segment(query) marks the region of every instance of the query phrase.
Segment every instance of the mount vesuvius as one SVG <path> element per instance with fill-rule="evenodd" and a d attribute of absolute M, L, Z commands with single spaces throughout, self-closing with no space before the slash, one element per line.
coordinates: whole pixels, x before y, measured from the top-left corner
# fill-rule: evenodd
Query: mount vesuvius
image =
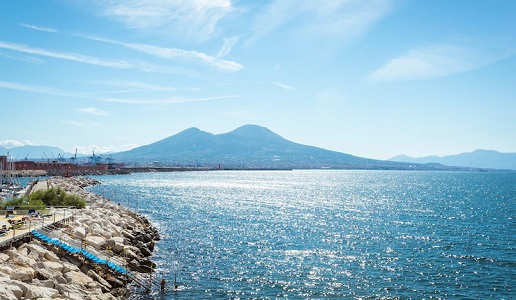
<path fill-rule="evenodd" d="M 214 168 L 220 165 L 224 168 L 249 169 L 313 169 L 317 168 L 358 169 L 450 169 L 447 167 L 435 164 L 429 165 L 386 161 L 363 158 L 347 154 L 295 143 L 285 139 L 267 128 L 255 125 L 245 125 L 227 133 L 217 135 L 202 131 L 196 128 L 189 128 L 177 134 L 151 144 L 143 146 L 127 151 L 113 154 L 114 159 L 127 162 L 136 161 L 144 163 L 159 161 L 162 165 L 191 166 L 195 165 Z"/>

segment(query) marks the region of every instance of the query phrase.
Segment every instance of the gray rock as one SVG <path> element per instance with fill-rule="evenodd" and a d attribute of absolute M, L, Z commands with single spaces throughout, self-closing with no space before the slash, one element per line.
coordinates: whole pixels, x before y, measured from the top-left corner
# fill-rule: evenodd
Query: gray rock
<path fill-rule="evenodd" d="M 0 300 L 4 300 L 21 299 L 15 295 L 12 290 L 4 288 L 0 285 Z"/>
<path fill-rule="evenodd" d="M 1 282 L 0 285 L 0 299 L 10 299 L 8 300 L 15 299 L 20 299 L 23 297 L 24 293 L 22 289 L 19 286 L 10 284 L 10 282 Z"/>
<path fill-rule="evenodd" d="M 49 270 L 41 268 L 40 268 L 36 270 L 35 274 L 35 278 L 39 279 L 40 280 L 45 280 L 54 279 L 54 275 Z"/>
<path fill-rule="evenodd" d="M 10 258 L 9 255 L 8 255 L 4 253 L 0 253 L 0 263 L 4 263 L 5 262 Z"/>
<path fill-rule="evenodd" d="M 60 260 L 60 258 L 54 253 L 50 251 L 45 251 L 44 254 L 44 258 L 48 260 L 48 261 L 55 262 L 59 262 Z"/>
<path fill-rule="evenodd" d="M 91 271 L 88 271 L 87 275 L 91 277 L 91 278 L 99 283 L 101 287 L 104 292 L 109 292 L 112 288 L 111 284 L 94 271 L 93 270 L 89 270 Z"/>
<path fill-rule="evenodd" d="M 67 281 L 64 277 L 63 275 L 59 274 L 60 275 L 56 275 L 55 278 L 56 282 L 59 284 L 66 284 L 67 282 Z"/>
<path fill-rule="evenodd" d="M 24 281 L 28 281 L 32 280 L 35 276 L 35 271 L 33 268 L 27 267 L 21 267 L 17 268 L 11 272 L 11 279 L 15 280 Z"/>
<path fill-rule="evenodd" d="M 52 288 L 41 287 L 37 286 L 31 286 L 31 287 L 28 291 L 25 296 L 25 299 L 32 299 L 47 298 L 51 298 L 49 299 L 55 298 L 59 295 L 58 291 Z"/>

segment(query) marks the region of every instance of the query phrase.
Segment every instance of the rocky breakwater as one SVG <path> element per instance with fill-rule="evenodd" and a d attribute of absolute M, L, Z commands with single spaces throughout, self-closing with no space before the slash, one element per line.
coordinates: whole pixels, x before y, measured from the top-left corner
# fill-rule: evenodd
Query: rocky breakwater
<path fill-rule="evenodd" d="M 130 280 L 122 274 L 113 270 L 106 265 L 94 263 L 79 254 L 70 253 L 59 247 L 32 238 L 32 241 L 24 243 L 0 253 L 0 299 L 125 299 L 130 295 L 131 287 L 136 286 L 134 280 Z M 150 259 L 155 241 L 159 239 L 159 233 L 146 218 L 125 209 L 101 196 L 88 192 L 83 188 L 100 183 L 88 178 L 51 178 L 50 182 L 51 186 L 61 188 L 70 193 L 78 195 L 87 202 L 87 207 L 78 211 L 73 219 L 62 224 L 51 233 L 70 239 L 70 243 L 80 241 L 88 251 L 101 257 L 106 257 L 144 279 L 155 265 Z M 68 240 L 63 238 L 64 243 Z"/>

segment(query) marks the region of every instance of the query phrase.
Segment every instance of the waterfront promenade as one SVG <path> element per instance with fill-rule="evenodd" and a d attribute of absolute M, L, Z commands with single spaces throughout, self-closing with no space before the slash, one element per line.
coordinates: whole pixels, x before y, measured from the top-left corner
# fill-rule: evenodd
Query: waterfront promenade
<path fill-rule="evenodd" d="M 4 226 L 9 229 L 5 235 L 0 236 L 0 248 L 3 248 L 13 242 L 28 236 L 32 230 L 39 229 L 71 219 L 75 214 L 75 209 L 71 208 L 51 208 L 44 216 L 36 217 L 30 217 L 30 215 L 20 215 L 19 213 L 28 211 L 15 211 L 18 212 L 14 217 L 5 218 L 5 211 L 0 211 L 2 214 L 0 217 L 0 229 Z M 17 225 L 10 225 L 9 220 L 12 222 L 21 222 Z"/>
<path fill-rule="evenodd" d="M 45 212 L 41 212 L 38 214 L 29 214 L 29 210 L 12 210 L 10 214 L 8 215 L 6 210 L 0 210 L 0 228 L 8 228 L 7 232 L 0 235 L 0 248 L 3 248 L 11 243 L 30 235 L 31 230 L 40 229 L 50 225 L 62 222 L 73 217 L 75 214 L 76 208 L 62 207 L 56 208 L 52 207 L 46 209 Z M 45 190 L 51 187 L 48 181 L 44 180 L 36 183 L 32 188 L 30 193 L 40 190 Z"/>

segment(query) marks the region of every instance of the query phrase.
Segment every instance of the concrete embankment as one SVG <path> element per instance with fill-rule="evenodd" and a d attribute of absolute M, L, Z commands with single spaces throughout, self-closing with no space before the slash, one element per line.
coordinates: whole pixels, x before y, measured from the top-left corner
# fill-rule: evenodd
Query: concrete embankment
<path fill-rule="evenodd" d="M 0 253 L 0 299 L 124 299 L 128 297 L 131 288 L 146 281 L 155 266 L 150 259 L 155 241 L 159 239 L 158 232 L 147 219 L 111 202 L 105 198 L 87 191 L 83 188 L 99 183 L 89 178 L 52 178 L 49 183 L 54 187 L 59 187 L 84 199 L 87 203 L 87 207 L 78 211 L 73 218 L 56 226 L 45 228 L 45 232 L 68 244 L 76 243 L 74 247 L 81 247 L 98 256 L 114 262 L 135 274 L 131 277 L 112 270 L 104 264 L 95 263 L 80 254 L 68 252 L 52 244 L 33 238 Z"/>

